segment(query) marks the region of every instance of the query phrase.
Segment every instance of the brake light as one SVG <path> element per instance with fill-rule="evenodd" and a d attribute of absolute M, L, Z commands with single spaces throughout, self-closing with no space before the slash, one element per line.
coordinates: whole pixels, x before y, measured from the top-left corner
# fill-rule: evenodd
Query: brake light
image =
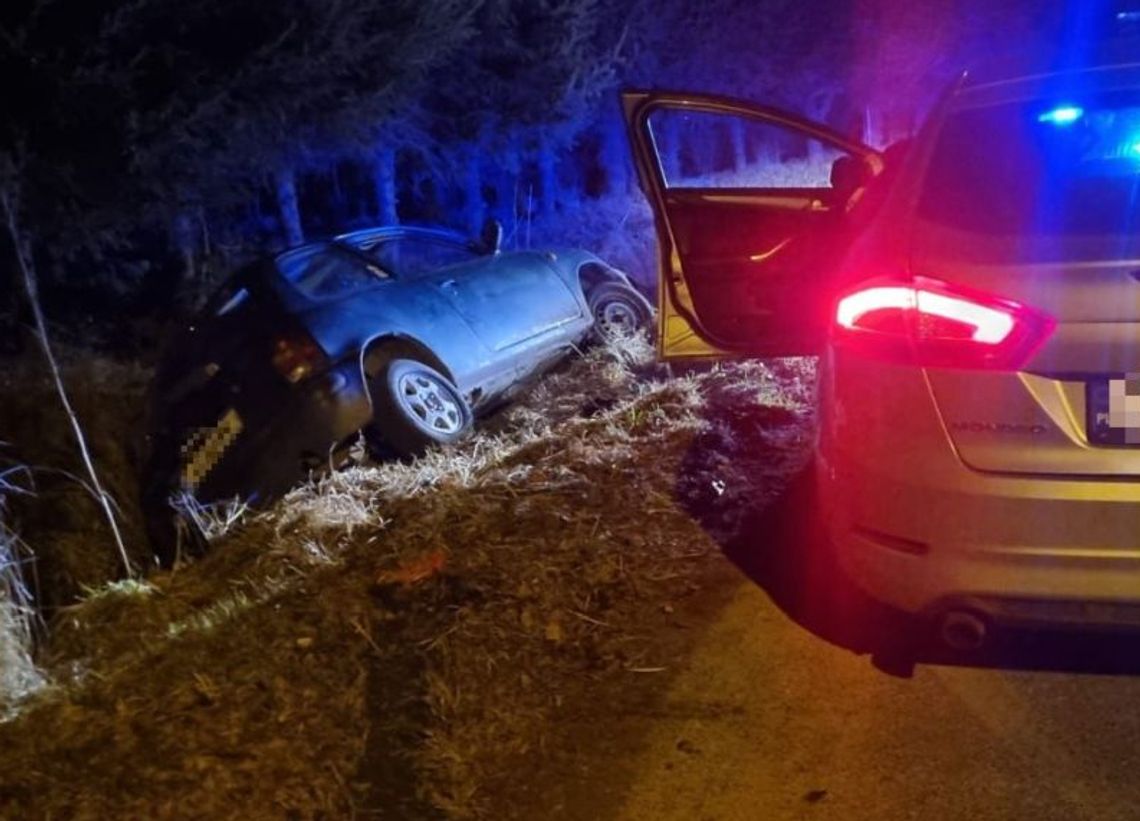
<path fill-rule="evenodd" d="M 911 283 L 886 282 L 867 283 L 841 297 L 836 306 L 833 339 L 837 344 L 853 347 L 867 355 L 900 363 L 922 366 L 976 369 L 1016 370 L 1023 366 L 1055 329 L 1055 320 L 1041 312 L 1012 301 L 935 281 L 920 278 Z"/>
<path fill-rule="evenodd" d="M 272 358 L 273 366 L 291 383 L 298 383 L 321 369 L 327 361 L 327 357 L 322 349 L 307 333 L 300 332 L 291 336 L 278 338 L 275 343 Z"/>

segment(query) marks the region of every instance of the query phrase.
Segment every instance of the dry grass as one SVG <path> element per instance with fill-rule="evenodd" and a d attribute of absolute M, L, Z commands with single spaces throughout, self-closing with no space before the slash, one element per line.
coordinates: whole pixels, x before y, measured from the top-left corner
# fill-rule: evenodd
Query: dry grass
<path fill-rule="evenodd" d="M 8 499 L 13 496 L 31 495 L 31 473 L 24 466 L 13 466 L 0 471 L 0 714 L 44 686 L 44 680 L 32 659 L 33 642 L 42 631 L 42 623 L 35 605 L 35 558 L 28 546 L 6 522 Z"/>
<path fill-rule="evenodd" d="M 171 500 L 171 505 L 209 544 L 217 541 L 235 529 L 251 512 L 249 504 L 237 498 L 230 500 L 208 504 L 201 503 L 192 494 L 184 493 Z"/>
<path fill-rule="evenodd" d="M 810 372 L 802 363 L 738 366 L 674 376 L 652 365 L 646 346 L 634 342 L 590 350 L 459 445 L 412 462 L 357 467 L 297 489 L 271 511 L 230 521 L 205 559 L 141 583 L 102 585 L 57 615 L 43 665 L 57 685 L 41 692 L 0 729 L 0 817 L 111 817 L 324 818 L 383 811 L 387 817 L 485 816 L 522 759 L 542 753 L 550 721 L 569 703 L 619 685 L 623 678 L 670 662 L 657 656 L 652 636 L 664 603 L 682 595 L 718 553 L 709 528 L 733 528 L 732 505 L 793 468 L 801 449 Z M 751 436 L 758 432 L 780 439 L 759 458 Z"/>

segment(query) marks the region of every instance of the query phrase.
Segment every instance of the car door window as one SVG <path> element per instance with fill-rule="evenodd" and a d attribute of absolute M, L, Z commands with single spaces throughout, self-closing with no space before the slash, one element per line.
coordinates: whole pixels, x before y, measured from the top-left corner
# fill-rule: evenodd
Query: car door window
<path fill-rule="evenodd" d="M 647 92 L 625 92 L 623 100 L 641 181 L 656 215 L 659 232 L 663 331 L 658 339 L 664 356 L 706 356 L 711 354 L 794 355 L 816 351 L 823 339 L 830 271 L 847 241 L 851 214 L 882 166 L 879 154 L 823 127 L 778 110 L 715 97 Z"/>
<path fill-rule="evenodd" d="M 837 160 L 850 154 L 836 146 L 766 122 L 722 113 L 660 109 L 651 114 L 649 121 L 657 149 L 663 179 L 667 188 L 740 189 L 814 189 L 825 193 L 832 188 L 831 174 Z"/>
<path fill-rule="evenodd" d="M 282 254 L 276 260 L 277 268 L 288 282 L 299 292 L 310 299 L 320 300 L 342 296 L 375 284 L 387 277 L 384 272 L 366 264 L 358 258 L 332 245 L 319 244 L 302 247 Z"/>
<path fill-rule="evenodd" d="M 466 245 L 440 240 L 416 237 L 399 237 L 379 242 L 365 252 L 382 267 L 403 280 L 416 280 L 441 268 L 475 260 L 479 255 Z"/>

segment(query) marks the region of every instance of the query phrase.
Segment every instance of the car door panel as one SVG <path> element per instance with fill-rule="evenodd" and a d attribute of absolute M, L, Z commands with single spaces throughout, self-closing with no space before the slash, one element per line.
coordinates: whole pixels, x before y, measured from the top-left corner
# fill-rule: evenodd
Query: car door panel
<path fill-rule="evenodd" d="M 820 246 L 819 235 L 830 232 L 835 216 L 814 191 L 787 191 L 778 196 L 752 197 L 725 196 L 717 192 L 669 192 L 666 197 L 678 252 L 689 269 L 700 273 L 687 278 L 691 300 L 700 307 L 701 320 L 734 348 L 760 348 L 773 333 L 790 340 L 804 339 L 808 343 L 819 335 L 827 314 L 809 281 L 822 266 L 820 259 L 834 250 Z"/>
<path fill-rule="evenodd" d="M 363 349 L 373 338 L 394 336 L 414 340 L 431 350 L 453 373 L 457 382 L 465 384 L 489 365 L 491 354 L 448 300 L 424 283 L 392 280 L 349 299 L 315 306 L 307 320 L 315 337 L 326 350 L 346 351 Z"/>
<path fill-rule="evenodd" d="M 510 359 L 491 346 L 524 334 L 526 323 L 533 321 L 534 310 L 505 310 L 495 317 L 495 294 L 483 277 L 497 277 L 503 270 L 501 263 L 510 257 L 478 253 L 469 242 L 439 233 L 412 228 L 383 230 L 379 235 L 363 232 L 343 236 L 345 242 L 396 278 L 391 287 L 373 307 L 390 318 L 384 324 L 395 322 L 400 334 L 413 338 L 430 348 L 448 366 L 461 390 L 473 396 L 488 396 L 508 388 L 516 376 Z M 499 286 L 509 293 L 512 285 L 519 285 L 517 271 L 513 281 L 509 275 L 500 279 Z M 534 301 L 522 285 L 513 296 L 516 302 Z"/>
<path fill-rule="evenodd" d="M 535 253 L 513 253 L 499 255 L 472 265 L 458 266 L 438 272 L 432 277 L 435 284 L 490 350 L 501 353 L 580 318 L 581 309 L 574 295 L 558 275 Z"/>
<path fill-rule="evenodd" d="M 752 120 L 792 139 L 827 145 L 831 151 L 864 164 L 869 178 L 881 171 L 880 155 L 822 127 L 777 110 L 709 96 L 653 92 L 625 92 L 623 102 L 641 184 L 653 208 L 659 241 L 660 317 L 659 351 L 664 358 L 745 355 L 792 355 L 816 352 L 826 329 L 830 274 L 852 234 L 846 215 L 861 193 L 859 188 L 841 191 L 827 186 L 795 187 L 783 181 L 740 187 L 740 181 L 722 173 L 719 186 L 709 185 L 710 174 L 692 185 L 676 178 L 683 162 L 663 155 L 671 150 L 655 134 L 651 116 L 661 111 L 693 112 Z M 740 176 L 745 184 L 767 165 L 781 165 L 778 156 L 752 158 Z M 760 174 L 760 179 L 794 175 Z"/>

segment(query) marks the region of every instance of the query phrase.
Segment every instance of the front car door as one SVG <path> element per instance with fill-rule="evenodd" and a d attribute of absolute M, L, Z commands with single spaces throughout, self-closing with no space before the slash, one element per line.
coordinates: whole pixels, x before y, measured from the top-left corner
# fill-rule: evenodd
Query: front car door
<path fill-rule="evenodd" d="M 883 168 L 882 155 L 831 130 L 782 111 L 714 96 L 627 90 L 621 97 L 640 182 L 653 210 L 659 245 L 659 352 L 664 359 L 718 356 L 785 356 L 817 353 L 825 336 L 830 296 L 830 272 L 855 230 L 851 216 Z"/>
<path fill-rule="evenodd" d="M 482 340 L 495 352 L 503 352 L 538 338 L 582 317 L 581 308 L 573 292 L 538 253 L 515 252 L 488 256 L 475 264 L 439 270 L 436 275 L 439 285 Z"/>
<path fill-rule="evenodd" d="M 420 282 L 441 294 L 489 349 L 497 353 L 535 338 L 581 317 L 580 307 L 573 293 L 540 255 L 535 253 L 484 254 L 474 250 L 470 244 L 439 234 L 410 230 L 405 233 L 394 233 L 365 249 L 367 255 L 404 282 Z"/>

